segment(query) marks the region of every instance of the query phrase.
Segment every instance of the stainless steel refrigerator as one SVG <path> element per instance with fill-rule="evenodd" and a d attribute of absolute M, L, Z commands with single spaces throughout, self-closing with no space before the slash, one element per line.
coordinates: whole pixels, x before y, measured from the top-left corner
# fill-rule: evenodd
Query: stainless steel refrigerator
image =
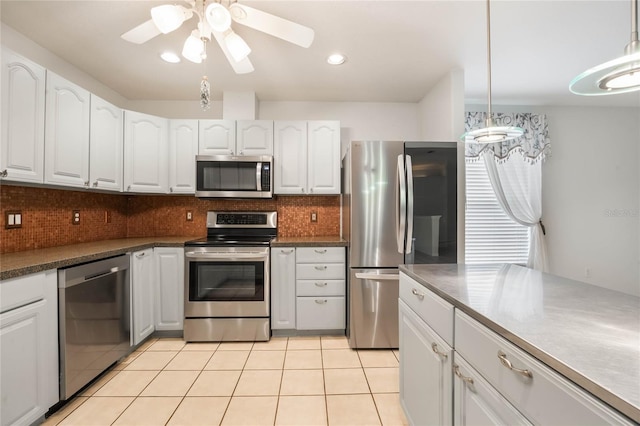
<path fill-rule="evenodd" d="M 452 142 L 354 141 L 349 144 L 342 162 L 342 219 L 343 236 L 348 242 L 348 324 L 347 331 L 350 348 L 398 348 L 398 266 L 402 264 L 423 263 L 457 263 L 457 144 Z"/>

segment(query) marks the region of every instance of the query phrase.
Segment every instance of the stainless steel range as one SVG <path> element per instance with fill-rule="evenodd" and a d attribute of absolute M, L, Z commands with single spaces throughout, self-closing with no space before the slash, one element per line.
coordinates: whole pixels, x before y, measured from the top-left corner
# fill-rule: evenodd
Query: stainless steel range
<path fill-rule="evenodd" d="M 185 305 L 184 340 L 189 341 L 268 341 L 270 336 L 269 316 L 270 312 L 270 241 L 277 236 L 277 212 L 211 212 L 207 214 L 207 237 L 185 243 Z"/>

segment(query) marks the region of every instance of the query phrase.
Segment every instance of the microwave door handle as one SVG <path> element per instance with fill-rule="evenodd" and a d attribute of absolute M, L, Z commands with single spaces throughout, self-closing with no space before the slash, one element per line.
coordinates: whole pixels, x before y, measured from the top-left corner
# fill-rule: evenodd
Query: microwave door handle
<path fill-rule="evenodd" d="M 262 174 L 262 164 L 261 162 L 257 162 L 256 165 L 256 189 L 257 191 L 261 191 L 261 184 L 262 178 L 261 180 Z"/>
<path fill-rule="evenodd" d="M 405 254 L 411 254 L 413 247 L 413 226 L 414 216 L 413 212 L 414 208 L 414 197 L 413 182 L 412 161 L 411 156 L 407 155 L 406 158 L 407 189 L 407 230 L 406 245 Z"/>

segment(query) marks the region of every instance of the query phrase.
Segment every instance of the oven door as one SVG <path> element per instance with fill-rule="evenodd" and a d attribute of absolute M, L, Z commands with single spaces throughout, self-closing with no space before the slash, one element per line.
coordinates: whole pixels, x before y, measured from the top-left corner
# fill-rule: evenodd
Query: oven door
<path fill-rule="evenodd" d="M 269 247 L 204 247 L 194 248 L 186 247 L 185 252 L 185 318 L 206 318 L 269 317 Z"/>

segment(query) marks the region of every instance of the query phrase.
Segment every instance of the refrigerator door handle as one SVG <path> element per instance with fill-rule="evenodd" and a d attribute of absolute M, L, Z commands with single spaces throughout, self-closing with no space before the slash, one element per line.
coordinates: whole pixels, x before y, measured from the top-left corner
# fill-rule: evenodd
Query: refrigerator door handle
<path fill-rule="evenodd" d="M 406 222 L 405 218 L 406 212 L 406 191 L 405 180 L 404 157 L 403 155 L 399 155 L 397 159 L 396 190 L 396 231 L 397 247 L 398 253 L 404 253 L 404 237 L 406 229 Z"/>
<path fill-rule="evenodd" d="M 412 161 L 411 156 L 407 155 L 406 156 L 407 192 L 407 221 L 407 234 L 406 243 L 405 254 L 411 254 L 413 247 L 412 248 L 413 235 L 413 213 L 414 199 L 413 184 Z"/>
<path fill-rule="evenodd" d="M 365 280 L 382 281 L 399 281 L 399 274 L 387 274 L 365 273 L 356 273 L 355 276 L 356 278 Z"/>

